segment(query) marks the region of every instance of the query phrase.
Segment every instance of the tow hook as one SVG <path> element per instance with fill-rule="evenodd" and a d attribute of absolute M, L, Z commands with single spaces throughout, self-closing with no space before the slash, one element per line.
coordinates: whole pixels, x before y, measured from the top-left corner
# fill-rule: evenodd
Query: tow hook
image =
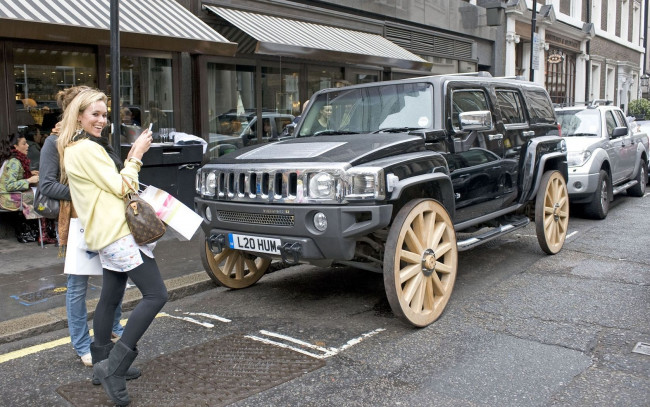
<path fill-rule="evenodd" d="M 282 245 L 280 249 L 282 261 L 288 264 L 298 264 L 301 252 L 301 247 L 300 243 L 286 243 Z M 292 256 L 292 260 L 288 260 L 288 256 Z"/>
<path fill-rule="evenodd" d="M 226 246 L 226 239 L 225 235 L 221 234 L 216 235 L 212 234 L 207 240 L 208 245 L 211 252 L 215 254 L 221 253 Z"/>

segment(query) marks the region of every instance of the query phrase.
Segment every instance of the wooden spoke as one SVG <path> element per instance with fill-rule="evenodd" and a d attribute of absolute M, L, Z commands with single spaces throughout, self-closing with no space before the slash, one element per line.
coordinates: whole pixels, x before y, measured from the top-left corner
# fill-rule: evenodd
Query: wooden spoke
<path fill-rule="evenodd" d="M 221 253 L 215 254 L 210 251 L 209 246 L 206 242 L 201 253 L 203 264 L 207 273 L 216 284 L 230 288 L 237 289 L 249 287 L 257 282 L 264 274 L 271 263 L 271 259 L 259 257 L 249 253 L 225 248 Z"/>
<path fill-rule="evenodd" d="M 384 280 L 387 296 L 393 312 L 399 317 L 407 322 L 416 326 L 425 326 L 435 321 L 442 313 L 451 295 L 456 275 L 458 256 L 455 233 L 451 219 L 443 206 L 435 200 L 422 199 L 411 201 L 401 209 L 392 224 L 387 240 L 384 258 Z"/>

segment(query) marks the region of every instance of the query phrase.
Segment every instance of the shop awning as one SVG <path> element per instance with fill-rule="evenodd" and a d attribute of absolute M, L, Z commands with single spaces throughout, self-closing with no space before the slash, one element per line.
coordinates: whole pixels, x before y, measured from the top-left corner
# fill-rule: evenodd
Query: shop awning
<path fill-rule="evenodd" d="M 192 53 L 216 55 L 234 55 L 237 44 L 230 42 L 174 0 L 120 0 L 120 41 L 122 47 L 166 51 L 182 51 Z M 31 0 L 1 0 L 0 5 L 0 37 L 102 45 L 110 45 L 110 0 L 61 0 L 53 1 Z"/>
<path fill-rule="evenodd" d="M 337 60 L 360 64 L 366 64 L 430 71 L 432 64 L 394 43 L 379 35 L 335 27 L 250 12 L 207 5 L 203 7 L 232 25 L 255 41 L 254 48 L 249 50 L 257 54 L 277 55 L 320 60 Z M 246 52 L 246 39 L 241 37 L 240 52 Z M 240 35 L 228 32 L 227 36 L 239 42 Z"/>

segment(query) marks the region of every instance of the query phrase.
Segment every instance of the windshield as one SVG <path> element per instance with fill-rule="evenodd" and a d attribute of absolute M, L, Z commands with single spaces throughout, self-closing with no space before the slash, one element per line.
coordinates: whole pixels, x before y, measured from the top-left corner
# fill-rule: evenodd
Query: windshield
<path fill-rule="evenodd" d="M 350 89 L 342 88 L 319 94 L 310 104 L 299 131 L 299 137 L 318 135 L 329 135 L 367 133 L 387 131 L 406 131 L 414 129 L 429 128 L 433 126 L 433 94 L 432 86 L 427 83 L 407 83 Z"/>
<path fill-rule="evenodd" d="M 566 137 L 575 136 L 597 136 L 601 134 L 601 124 L 599 111 L 594 109 L 584 109 L 582 110 L 564 110 L 556 111 L 557 120 L 561 127 L 561 134 Z"/>

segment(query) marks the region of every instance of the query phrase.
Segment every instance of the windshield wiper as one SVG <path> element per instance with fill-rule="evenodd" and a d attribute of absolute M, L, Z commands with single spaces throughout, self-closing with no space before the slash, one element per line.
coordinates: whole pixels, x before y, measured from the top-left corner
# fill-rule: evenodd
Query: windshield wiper
<path fill-rule="evenodd" d="M 422 127 L 390 127 L 386 128 L 381 128 L 371 133 L 375 134 L 383 132 L 391 133 L 406 132 L 414 130 L 418 130 L 425 129 Z"/>
<path fill-rule="evenodd" d="M 355 134 L 359 134 L 359 132 L 352 131 L 334 130 L 323 130 L 314 133 L 313 136 L 332 135 L 344 135 Z"/>
<path fill-rule="evenodd" d="M 571 133 L 573 134 L 569 134 L 565 135 L 568 137 L 577 136 L 597 136 L 597 134 L 591 133 Z"/>

